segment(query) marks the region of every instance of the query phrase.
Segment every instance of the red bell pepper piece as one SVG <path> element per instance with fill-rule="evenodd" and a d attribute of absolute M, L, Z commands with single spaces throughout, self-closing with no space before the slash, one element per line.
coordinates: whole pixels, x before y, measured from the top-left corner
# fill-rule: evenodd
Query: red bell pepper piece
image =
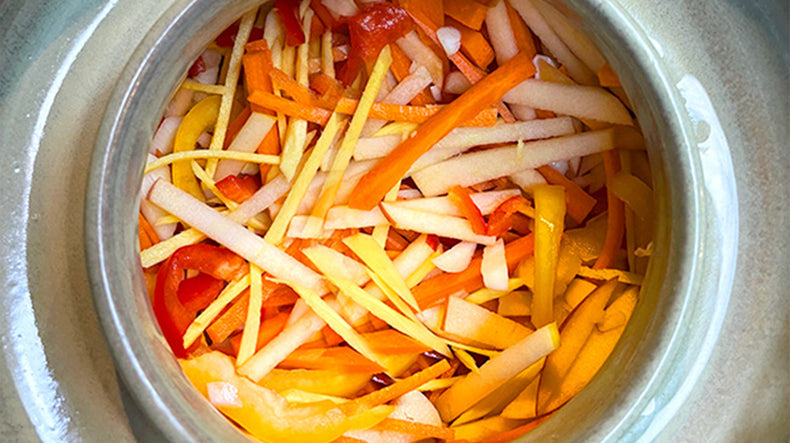
<path fill-rule="evenodd" d="M 191 77 L 194 77 L 201 73 L 206 71 L 206 67 L 204 59 L 200 55 L 190 68 L 187 74 Z"/>
<path fill-rule="evenodd" d="M 205 244 L 197 244 L 183 247 L 174 252 L 171 256 L 161 267 L 157 276 L 153 306 L 155 315 L 165 338 L 177 358 L 186 358 L 187 352 L 183 346 L 183 334 L 194 319 L 197 313 L 187 308 L 179 298 L 179 286 L 185 279 L 185 271 L 189 269 L 198 271 L 218 280 L 230 281 L 241 277 L 246 267 L 246 261 L 234 253 L 224 248 Z"/>
<path fill-rule="evenodd" d="M 486 235 L 487 230 L 485 221 L 480 210 L 471 198 L 471 193 L 468 188 L 458 185 L 454 185 L 448 192 L 448 198 L 453 202 L 464 217 L 470 222 L 474 233 L 480 235 Z"/>
<path fill-rule="evenodd" d="M 513 215 L 517 213 L 521 208 L 530 206 L 524 197 L 520 196 L 514 196 L 501 203 L 492 213 L 489 217 L 486 229 L 486 235 L 493 236 L 497 236 L 509 230 L 513 227 Z"/>
<path fill-rule="evenodd" d="M 298 18 L 299 4 L 299 0 L 276 0 L 275 5 L 285 29 L 286 44 L 290 46 L 297 46 L 303 44 L 306 40 L 302 27 Z"/>
<path fill-rule="evenodd" d="M 179 286 L 177 292 L 178 300 L 184 305 L 185 309 L 196 313 L 205 308 L 217 297 L 226 284 L 222 281 L 204 273 L 200 273 L 193 277 L 183 280 Z"/>
<path fill-rule="evenodd" d="M 348 24 L 351 49 L 349 58 L 343 71 L 343 81 L 347 84 L 352 82 L 363 66 L 371 66 L 375 61 L 380 51 L 387 45 L 408 33 L 413 27 L 411 20 L 407 12 L 401 8 L 388 3 L 377 3 L 366 4 L 363 11 L 348 19 Z"/>
<path fill-rule="evenodd" d="M 239 21 L 235 22 L 219 34 L 215 41 L 218 46 L 223 47 L 232 47 L 239 29 Z"/>
<path fill-rule="evenodd" d="M 229 175 L 215 184 L 222 194 L 236 203 L 240 203 L 248 199 L 261 187 L 260 178 L 256 175 Z"/>

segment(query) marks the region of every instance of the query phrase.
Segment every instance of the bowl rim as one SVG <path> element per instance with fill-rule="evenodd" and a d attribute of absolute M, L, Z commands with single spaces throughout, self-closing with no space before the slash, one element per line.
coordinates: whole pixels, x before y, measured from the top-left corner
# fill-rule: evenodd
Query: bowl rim
<path fill-rule="evenodd" d="M 209 41 L 197 35 L 215 35 L 242 13 L 262 2 L 247 0 L 183 0 L 174 4 L 154 25 L 130 58 L 107 106 L 92 157 L 85 210 L 86 257 L 94 302 L 117 369 L 135 400 L 158 427 L 172 440 L 203 440 L 244 441 L 244 435 L 207 404 L 185 379 L 155 325 L 139 271 L 117 272 L 140 258 L 135 246 L 136 226 L 127 222 L 137 209 L 139 185 L 145 158 L 144 150 L 130 147 L 147 144 L 153 133 L 149 108 L 162 110 L 170 93 L 192 61 Z M 624 65 L 622 56 L 611 57 L 618 49 L 632 58 L 637 68 L 649 73 L 641 85 L 627 76 L 621 78 L 626 89 L 644 88 L 660 100 L 661 110 L 672 115 L 662 136 L 675 145 L 673 164 L 679 168 L 665 172 L 670 200 L 663 203 L 673 216 L 694 222 L 676 227 L 669 220 L 660 222 L 668 239 L 666 253 L 675 269 L 684 269 L 689 273 L 673 283 L 660 282 L 660 291 L 672 294 L 671 320 L 660 355 L 650 356 L 648 350 L 620 345 L 613 352 L 621 358 L 608 362 L 590 384 L 612 383 L 614 368 L 627 368 L 644 372 L 619 398 L 629 405 L 604 419 L 600 430 L 583 430 L 573 434 L 573 440 L 648 440 L 660 432 L 686 398 L 708 360 L 721 327 L 731 290 L 737 241 L 737 210 L 723 213 L 710 198 L 713 181 L 734 182 L 732 171 L 716 171 L 704 165 L 686 102 L 670 78 L 669 70 L 640 24 L 616 3 L 598 0 L 568 0 L 568 4 L 586 19 L 607 31 L 593 36 L 615 69 Z M 555 439 L 564 419 L 578 413 L 584 402 L 571 401 L 536 431 L 536 436 Z M 724 205 L 737 208 L 735 192 Z M 721 241 L 727 234 L 736 239 L 735 245 Z M 654 280 L 663 280 L 663 273 L 651 270 Z M 695 317 L 697 322 L 691 329 L 684 322 Z M 610 411 L 611 403 L 602 407 Z"/>

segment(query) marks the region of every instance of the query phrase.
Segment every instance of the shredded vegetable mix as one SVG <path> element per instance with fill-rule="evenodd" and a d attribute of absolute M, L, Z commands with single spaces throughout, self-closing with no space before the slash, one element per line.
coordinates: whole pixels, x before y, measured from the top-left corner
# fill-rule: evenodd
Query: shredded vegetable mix
<path fill-rule="evenodd" d="M 246 434 L 265 442 L 511 441 L 537 428 L 585 386 L 608 359 L 638 305 L 652 245 L 653 183 L 638 123 L 623 97 L 618 75 L 586 36 L 544 0 L 359 2 L 350 0 L 277 0 L 250 11 L 208 45 L 173 95 L 153 139 L 143 181 L 138 218 L 140 255 L 155 317 L 166 342 L 196 390 Z"/>

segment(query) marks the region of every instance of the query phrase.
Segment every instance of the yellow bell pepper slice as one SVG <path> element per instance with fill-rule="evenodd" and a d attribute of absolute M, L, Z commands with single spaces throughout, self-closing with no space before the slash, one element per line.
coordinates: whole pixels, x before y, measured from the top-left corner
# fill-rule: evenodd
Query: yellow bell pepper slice
<path fill-rule="evenodd" d="M 555 280 L 556 282 L 561 237 L 564 229 L 564 221 L 566 210 L 564 186 L 540 184 L 533 187 L 533 192 L 536 216 L 535 221 L 535 277 L 532 313 L 532 322 L 537 327 L 541 327 L 554 321 L 553 305 Z"/>
<path fill-rule="evenodd" d="M 213 129 L 218 117 L 221 100 L 220 96 L 209 96 L 196 104 L 184 117 L 176 133 L 173 151 L 174 153 L 190 151 L 194 150 L 198 139 L 203 132 Z M 203 192 L 189 162 L 177 162 L 172 165 L 172 179 L 175 186 L 187 192 L 201 201 L 206 201 Z"/>

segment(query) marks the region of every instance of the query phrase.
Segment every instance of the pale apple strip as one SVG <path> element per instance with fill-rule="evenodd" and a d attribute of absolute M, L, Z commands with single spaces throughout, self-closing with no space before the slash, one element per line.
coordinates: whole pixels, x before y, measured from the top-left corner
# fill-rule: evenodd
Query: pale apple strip
<path fill-rule="evenodd" d="M 347 206 L 335 206 L 328 211 L 324 225 L 324 229 L 331 230 L 372 227 L 386 225 L 389 223 L 379 208 L 375 208 L 369 211 L 352 209 Z"/>
<path fill-rule="evenodd" d="M 388 135 L 377 136 L 361 137 L 355 147 L 354 156 L 354 160 L 361 160 L 376 159 L 384 157 L 396 147 L 403 139 L 402 134 L 386 134 Z"/>
<path fill-rule="evenodd" d="M 415 31 L 412 31 L 397 40 L 396 44 L 401 48 L 408 58 L 420 65 L 424 66 L 428 71 L 431 77 L 432 81 L 437 87 L 441 88 L 444 80 L 443 66 L 442 62 L 436 54 L 427 46 L 422 42 Z"/>
<path fill-rule="evenodd" d="M 419 311 L 419 307 L 406 282 L 392 262 L 381 245 L 371 236 L 361 233 L 344 238 L 343 243 L 347 246 L 375 273 L 380 277 L 384 284 L 391 288 L 398 296 L 412 307 L 415 311 Z"/>
<path fill-rule="evenodd" d="M 333 275 L 337 275 L 352 281 L 358 285 L 363 285 L 369 281 L 365 266 L 348 256 L 321 244 L 318 244 L 301 250 L 308 258 L 315 257 L 330 267 L 330 271 Z"/>
<path fill-rule="evenodd" d="M 509 278 L 506 290 L 497 290 L 484 287 L 472 293 L 465 297 L 465 301 L 479 305 L 499 298 L 515 290 L 524 285 L 524 281 L 520 278 Z"/>
<path fill-rule="evenodd" d="M 302 285 L 323 293 L 326 288 L 326 283 L 319 275 L 292 257 L 246 229 L 240 224 L 222 215 L 185 192 L 166 182 L 159 180 L 152 187 L 148 197 L 153 202 L 191 226 L 259 267 L 276 278 Z"/>
<path fill-rule="evenodd" d="M 183 345 L 185 349 L 190 347 L 203 333 L 211 324 L 222 311 L 246 289 L 250 286 L 250 277 L 248 273 L 244 277 L 227 285 L 216 299 L 198 315 L 196 319 L 188 326 L 183 338 Z"/>
<path fill-rule="evenodd" d="M 438 398 L 435 403 L 444 421 L 448 422 L 453 420 L 483 398 L 527 368 L 556 349 L 559 345 L 559 334 L 556 324 L 552 323 L 534 332 L 516 344 L 508 348 L 498 356 L 492 358 L 481 367 L 479 373 L 470 373 L 463 379 L 458 381 Z"/>
<path fill-rule="evenodd" d="M 377 131 L 373 136 L 378 137 L 389 135 L 393 135 L 397 134 L 402 136 L 400 137 L 406 136 L 415 130 L 419 125 L 415 123 L 407 122 L 399 122 L 395 121 L 397 122 L 392 122 Z"/>
<path fill-rule="evenodd" d="M 584 133 L 525 143 L 520 156 L 516 146 L 496 148 L 466 154 L 443 161 L 412 174 L 412 178 L 425 196 L 434 196 L 446 193 L 453 185 L 469 186 L 516 173 L 525 169 L 535 168 L 557 161 L 600 152 L 614 148 L 614 129 L 605 129 Z"/>
<path fill-rule="evenodd" d="M 371 235 L 383 249 L 386 245 L 387 240 L 391 226 L 388 220 L 386 224 L 375 226 Z M 401 184 L 401 180 L 398 180 L 396 184 L 385 194 L 383 201 L 390 202 L 397 200 Z M 373 208 L 377 210 L 381 208 Z"/>
<path fill-rule="evenodd" d="M 229 146 L 227 150 L 231 151 L 246 152 L 255 152 L 258 146 L 268 133 L 276 121 L 276 119 L 268 115 L 256 112 L 252 112 L 247 120 Z M 220 160 L 214 175 L 214 180 L 219 181 L 230 175 L 235 175 L 239 174 L 246 163 L 235 160 Z"/>
<path fill-rule="evenodd" d="M 389 203 L 399 207 L 414 210 L 455 217 L 462 217 L 463 215 L 456 204 L 451 201 L 447 196 L 437 197 L 417 198 L 406 200 L 399 200 Z M 471 198 L 480 211 L 482 215 L 489 215 L 502 203 L 512 197 L 520 195 L 519 189 L 505 189 L 500 190 L 481 192 L 471 194 Z"/>
<path fill-rule="evenodd" d="M 552 5 L 543 0 L 532 0 L 533 5 L 539 10 L 543 18 L 556 34 L 565 44 L 591 71 L 596 73 L 606 64 L 606 60 L 597 48 L 581 30 L 569 21 L 567 17 Z"/>
<path fill-rule="evenodd" d="M 226 57 L 228 69 L 227 69 L 224 82 L 225 90 L 221 97 L 221 101 L 216 123 L 210 145 L 208 150 L 217 152 L 222 151 L 229 122 L 242 65 L 242 58 L 244 51 L 244 47 L 248 40 L 257 15 L 257 9 L 253 9 L 245 14 L 242 18 L 239 25 L 239 29 L 234 42 L 230 57 Z M 205 168 L 209 176 L 213 176 L 217 165 L 217 160 L 211 158 L 207 163 Z"/>
<path fill-rule="evenodd" d="M 347 169 L 355 147 L 374 101 L 393 59 L 388 45 L 379 54 L 371 72 L 369 78 L 339 149 L 335 156 L 330 170 L 321 190 L 321 195 L 312 210 L 307 227 L 308 231 L 319 231 L 329 209 L 334 204 L 344 175 Z"/>
<path fill-rule="evenodd" d="M 236 361 L 237 368 L 242 365 L 255 353 L 259 330 L 263 295 L 262 290 L 262 270 L 252 262 L 249 266 L 250 284 L 250 293 L 247 313 L 242 333 L 242 337 Z"/>
<path fill-rule="evenodd" d="M 496 241 L 496 237 L 474 234 L 470 222 L 464 218 L 447 216 L 403 208 L 391 203 L 383 202 L 379 206 L 396 227 L 421 233 L 430 234 L 487 245 L 492 244 Z"/>
<path fill-rule="evenodd" d="M 519 50 L 508 15 L 507 9 L 504 1 L 499 1 L 495 6 L 488 9 L 485 20 L 490 42 L 495 52 L 497 63 L 501 65 L 508 60 L 517 54 Z"/>
<path fill-rule="evenodd" d="M 505 102 L 525 105 L 579 118 L 624 125 L 634 125 L 630 114 L 621 101 L 601 87 L 581 85 L 569 85 L 535 79 L 527 79 L 506 93 L 503 98 Z"/>
<path fill-rule="evenodd" d="M 285 236 L 286 238 L 295 239 L 297 238 L 302 239 L 318 239 L 323 240 L 328 238 L 332 235 L 334 231 L 330 230 L 321 229 L 317 231 L 308 231 L 307 226 L 309 220 L 309 216 L 297 215 L 292 217 L 288 226 L 288 230 Z"/>
<path fill-rule="evenodd" d="M 300 204 L 316 174 L 322 160 L 332 143 L 336 135 L 341 129 L 343 125 L 338 114 L 334 112 L 330 117 L 322 133 L 308 158 L 305 162 L 283 204 L 264 238 L 268 242 L 276 245 L 280 243 L 292 218 L 296 214 Z"/>
<path fill-rule="evenodd" d="M 481 274 L 486 288 L 497 290 L 507 290 L 508 286 L 508 271 L 507 262 L 505 256 L 504 241 L 500 238 L 493 244 L 484 247 L 481 265 Z"/>
<path fill-rule="evenodd" d="M 461 343 L 479 347 L 486 347 L 498 349 L 505 349 L 516 344 L 534 331 L 516 322 L 480 306 L 457 297 L 448 297 L 442 331 Z"/>
<path fill-rule="evenodd" d="M 457 273 L 466 269 L 471 261 L 477 247 L 477 243 L 462 241 L 455 245 L 439 256 L 433 259 L 433 264 L 438 268 L 445 272 L 453 273 Z"/>
<path fill-rule="evenodd" d="M 420 64 L 416 70 L 406 77 L 399 83 L 380 100 L 380 102 L 402 105 L 406 105 L 414 99 L 420 92 L 431 84 L 432 80 L 430 75 L 425 67 Z M 369 119 L 365 124 L 361 133 L 362 137 L 367 137 L 375 133 L 389 122 L 385 120 Z"/>
<path fill-rule="evenodd" d="M 237 369 L 238 373 L 258 382 L 280 363 L 297 348 L 308 341 L 313 335 L 321 330 L 327 324 L 317 315 L 311 311 L 303 315 L 298 321 L 286 327 L 276 336 L 262 348 L 255 353 L 246 363 Z"/>
<path fill-rule="evenodd" d="M 380 355 L 371 349 L 367 341 L 349 325 L 327 301 L 323 300 L 319 294 L 311 289 L 297 285 L 293 285 L 292 287 L 307 304 L 317 316 L 318 316 L 333 330 L 345 340 L 348 345 L 370 360 L 385 368 L 386 363 L 383 360 Z M 336 306 L 336 302 L 331 303 Z"/>
<path fill-rule="evenodd" d="M 328 30 L 322 35 L 321 44 L 321 71 L 331 78 L 335 78 L 334 61 L 332 39 L 332 30 Z"/>
<path fill-rule="evenodd" d="M 262 187 L 250 198 L 238 206 L 236 210 L 229 212 L 226 216 L 237 223 L 245 223 L 257 214 L 266 209 L 288 191 L 290 185 L 281 175 Z M 174 252 L 181 247 L 197 243 L 205 239 L 205 235 L 194 228 L 190 228 L 179 233 L 170 238 L 155 245 L 141 252 L 141 263 L 144 268 L 152 266 L 168 258 Z"/>
<path fill-rule="evenodd" d="M 533 185 L 547 183 L 544 177 L 535 169 L 524 169 L 508 176 L 509 179 L 526 193 L 530 194 L 532 193 L 531 189 Z"/>
<path fill-rule="evenodd" d="M 376 160 L 367 160 L 365 161 L 355 161 L 350 163 L 343 176 L 334 205 L 342 205 L 347 203 L 349 195 L 361 177 L 375 165 Z M 322 188 L 328 176 L 328 172 L 318 172 L 310 184 L 301 201 L 297 210 L 297 214 L 304 215 L 310 213 L 320 196 Z"/>
<path fill-rule="evenodd" d="M 510 3 L 522 17 L 532 32 L 535 33 L 541 42 L 558 61 L 567 68 L 571 76 L 579 83 L 589 85 L 597 85 L 598 81 L 595 72 L 591 71 L 565 44 L 549 25 L 539 11 L 530 0 L 512 0 Z"/>

